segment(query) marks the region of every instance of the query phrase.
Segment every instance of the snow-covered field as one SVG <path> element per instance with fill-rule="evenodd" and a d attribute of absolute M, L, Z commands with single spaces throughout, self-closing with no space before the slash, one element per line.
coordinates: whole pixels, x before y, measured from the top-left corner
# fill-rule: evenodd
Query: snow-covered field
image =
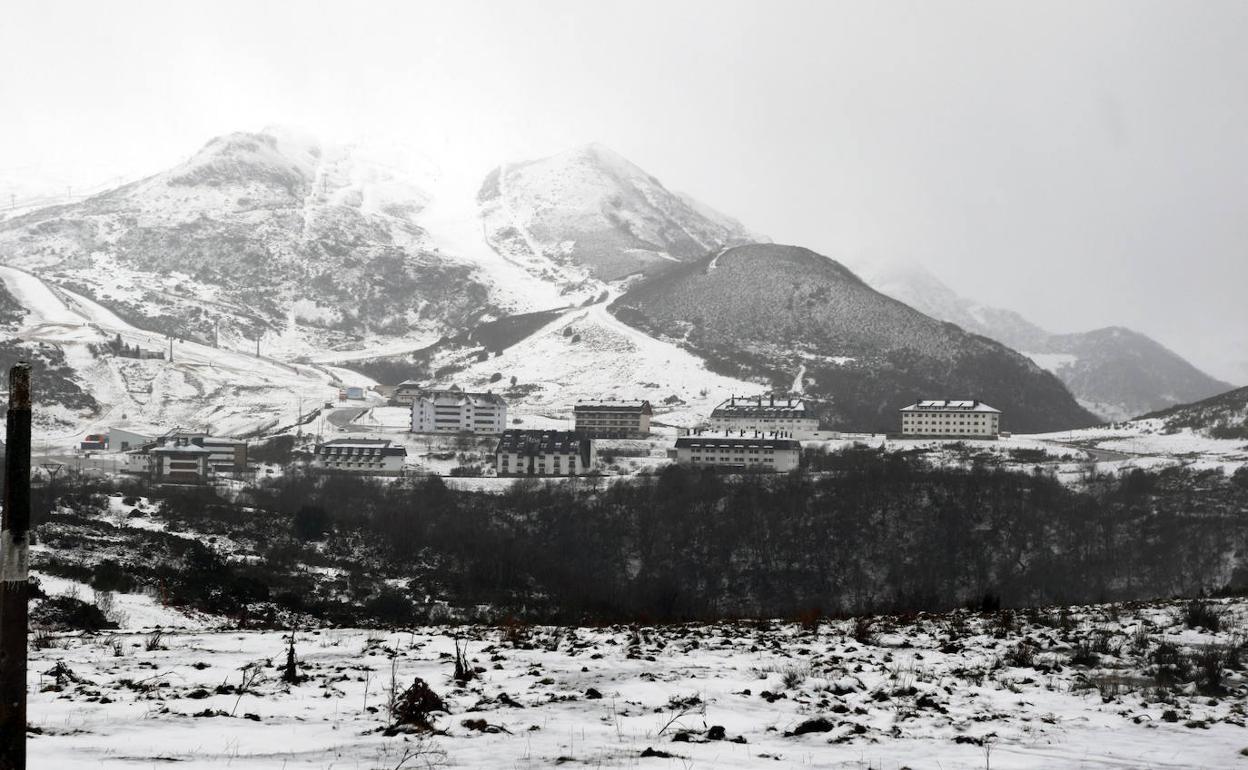
<path fill-rule="evenodd" d="M 1130 422 L 1056 433 L 1036 435 L 1030 438 L 1048 442 L 1059 442 L 1074 446 L 1106 450 L 1127 455 L 1120 465 L 1124 467 L 1150 467 L 1161 461 L 1198 465 L 1202 467 L 1221 467 L 1229 471 L 1248 465 L 1248 443 L 1240 439 L 1221 439 L 1208 437 L 1186 428 L 1169 433 L 1163 432 L 1163 422 L 1158 419 L 1142 419 Z"/>
<path fill-rule="evenodd" d="M 1199 692 L 1195 683 L 1158 688 L 1146 664 L 1166 642 L 1187 651 L 1238 645 L 1248 603 L 1223 603 L 1224 631 L 1215 634 L 1177 624 L 1178 604 L 1076 608 L 1070 611 L 883 617 L 861 627 L 853 620 L 821 622 L 817 627 L 765 622 L 627 628 L 441 627 L 389 632 L 351 629 L 299 630 L 295 636 L 301 683 L 282 682 L 286 634 L 278 631 L 188 630 L 153 637 L 150 630 L 134 627 L 108 635 L 55 634 L 31 653 L 31 768 L 159 767 L 337 768 L 702 767 L 941 768 L 1206 768 L 1243 766 L 1248 733 L 1244 728 L 1244 673 L 1227 668 L 1223 693 Z M 391 690 L 407 688 L 418 676 L 444 699 L 448 712 L 433 714 L 434 735 L 385 734 Z M 465 645 L 477 677 L 461 684 L 452 679 L 456 640 Z M 1075 665 L 1070 658 L 1086 648 L 1092 656 Z"/>

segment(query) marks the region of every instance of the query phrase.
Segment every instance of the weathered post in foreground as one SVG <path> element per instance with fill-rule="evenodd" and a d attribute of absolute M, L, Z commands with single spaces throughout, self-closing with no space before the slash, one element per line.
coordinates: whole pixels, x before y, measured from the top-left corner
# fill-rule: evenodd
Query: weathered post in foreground
<path fill-rule="evenodd" d="M 9 404 L 7 419 L 3 512 L 0 518 L 0 770 L 26 770 L 26 680 L 28 629 L 28 566 L 30 514 L 31 418 L 30 364 L 23 362 L 10 369 Z"/>

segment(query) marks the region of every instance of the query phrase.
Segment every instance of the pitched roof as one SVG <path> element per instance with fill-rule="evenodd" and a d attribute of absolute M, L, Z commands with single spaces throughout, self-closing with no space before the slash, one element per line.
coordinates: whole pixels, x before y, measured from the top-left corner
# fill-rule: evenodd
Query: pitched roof
<path fill-rule="evenodd" d="M 651 409 L 650 401 L 646 400 L 588 399 L 590 400 L 578 400 L 574 406 L 574 413 L 578 411 L 608 411 L 649 413 Z"/>
<path fill-rule="evenodd" d="M 675 446 L 679 448 L 713 448 L 732 447 L 789 450 L 801 450 L 801 443 L 795 439 L 711 436 L 689 436 L 677 438 Z"/>
<path fill-rule="evenodd" d="M 547 454 L 581 454 L 587 458 L 590 446 L 590 439 L 579 433 L 572 431 L 506 430 L 501 436 L 495 451 L 499 453 L 516 453 L 528 456 Z"/>
<path fill-rule="evenodd" d="M 1001 414 L 1000 410 L 994 408 L 977 400 L 922 400 L 914 404 L 904 407 L 899 411 L 908 412 L 969 412 L 992 413 Z"/>

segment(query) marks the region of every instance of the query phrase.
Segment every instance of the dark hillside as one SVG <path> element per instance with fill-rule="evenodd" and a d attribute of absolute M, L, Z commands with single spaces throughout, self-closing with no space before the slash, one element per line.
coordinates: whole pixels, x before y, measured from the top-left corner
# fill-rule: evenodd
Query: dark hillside
<path fill-rule="evenodd" d="M 637 285 L 611 305 L 618 318 L 650 333 L 678 340 L 722 367 L 737 367 L 741 373 L 772 377 L 786 389 L 800 368 L 806 366 L 806 394 L 823 403 L 822 412 L 831 427 L 853 430 L 887 430 L 896 428 L 896 410 L 918 398 L 977 398 L 1004 410 L 1003 428 L 1019 432 L 1041 432 L 1093 425 L 1099 420 L 1077 403 L 1060 381 L 1023 356 L 998 343 L 931 318 L 872 289 L 841 264 L 802 247 L 756 244 L 736 247 L 673 270 L 663 276 Z"/>

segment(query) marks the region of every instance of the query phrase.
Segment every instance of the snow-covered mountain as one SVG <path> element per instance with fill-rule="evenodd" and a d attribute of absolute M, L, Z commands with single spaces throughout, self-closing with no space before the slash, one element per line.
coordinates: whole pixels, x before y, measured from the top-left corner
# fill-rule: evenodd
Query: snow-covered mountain
<path fill-rule="evenodd" d="M 1203 372 L 1177 354 L 1146 335 L 1123 327 L 1109 327 L 1080 333 L 1052 334 L 1013 311 L 984 305 L 961 296 L 921 266 L 877 261 L 853 265 L 874 288 L 907 304 L 929 316 L 957 324 L 968 331 L 992 338 L 1023 353 L 1059 377 L 1084 407 L 1109 420 L 1122 420 L 1176 404 L 1187 403 L 1229 390 L 1234 387 Z"/>
<path fill-rule="evenodd" d="M 315 349 L 375 335 L 421 334 L 433 338 L 496 312 L 487 279 L 471 264 L 443 254 L 416 219 L 429 203 L 429 195 L 385 167 L 360 158 L 349 148 L 331 148 L 282 132 L 230 134 L 212 140 L 186 162 L 167 171 L 72 204 L 47 208 L 0 222 L 0 258 L 102 302 L 133 323 L 198 340 L 246 347 L 258 335 L 276 337 L 297 328 L 285 345 Z"/>
<path fill-rule="evenodd" d="M 548 280 L 575 287 L 590 278 L 609 282 L 639 273 L 656 273 L 724 246 L 760 240 L 738 222 L 667 188 L 658 180 L 608 148 L 593 144 L 543 159 L 500 166 L 489 173 L 479 193 L 487 237 L 499 254 Z"/>
<path fill-rule="evenodd" d="M 1003 427 L 1020 433 L 1092 425 L 1097 418 L 1079 406 L 1058 379 L 1006 346 L 929 317 L 871 288 L 841 264 L 806 249 L 768 243 L 728 248 L 633 287 L 611 306 L 617 317 L 654 335 L 676 340 L 725 371 L 740 375 L 765 376 L 778 386 L 793 386 L 820 401 L 822 414 L 832 425 L 851 430 L 895 430 L 898 409 L 918 398 L 978 398 L 1004 410 Z"/>

